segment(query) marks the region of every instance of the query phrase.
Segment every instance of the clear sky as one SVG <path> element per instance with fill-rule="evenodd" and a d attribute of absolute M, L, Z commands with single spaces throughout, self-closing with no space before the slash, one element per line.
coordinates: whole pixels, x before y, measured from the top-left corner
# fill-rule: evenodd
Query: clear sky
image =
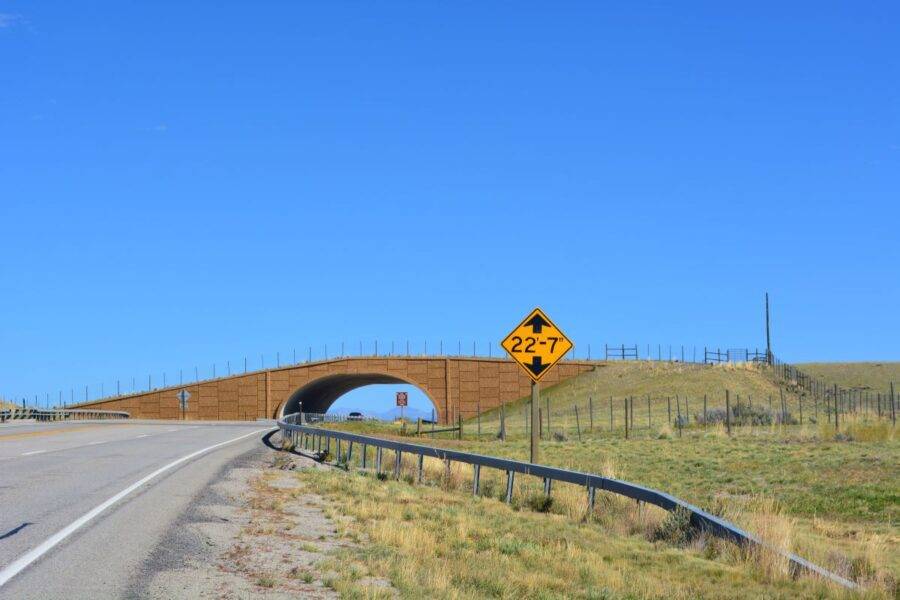
<path fill-rule="evenodd" d="M 105 390 L 179 377 L 241 368 L 305 355 L 379 345 L 464 347 L 486 352 L 532 307 L 540 304 L 574 340 L 579 356 L 604 344 L 764 346 L 763 293 L 772 294 L 774 351 L 789 361 L 900 359 L 900 6 L 895 2 L 683 3 L 195 2 L 0 2 L 0 394 L 14 397 Z"/>

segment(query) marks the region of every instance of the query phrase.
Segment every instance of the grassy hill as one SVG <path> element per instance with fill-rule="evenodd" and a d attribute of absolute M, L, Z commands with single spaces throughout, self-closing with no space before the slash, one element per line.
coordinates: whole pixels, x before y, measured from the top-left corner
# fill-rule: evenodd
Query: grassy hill
<path fill-rule="evenodd" d="M 592 406 L 595 429 L 618 429 L 624 421 L 624 398 L 633 397 L 634 428 L 656 432 L 659 427 L 672 422 L 680 413 L 692 424 L 703 412 L 704 396 L 709 410 L 724 407 L 727 389 L 732 406 L 739 402 L 768 408 L 771 404 L 773 411 L 779 412 L 782 392 L 788 413 L 799 417 L 800 399 L 793 391 L 774 378 L 768 369 L 751 364 L 737 364 L 713 366 L 647 361 L 609 362 L 589 372 L 541 390 L 542 418 L 546 421 L 549 404 L 551 429 L 576 430 L 575 410 L 577 406 L 581 429 L 590 427 Z M 511 433 L 524 429 L 529 396 L 505 405 L 507 429 Z M 480 419 L 483 432 L 495 431 L 499 423 L 499 409 L 483 412 Z M 804 403 L 805 419 L 817 411 L 808 398 Z M 612 406 L 612 427 L 610 427 L 610 406 Z M 477 419 L 470 419 L 469 423 L 477 425 Z"/>
<path fill-rule="evenodd" d="M 808 363 L 796 365 L 804 372 L 831 384 L 836 384 L 845 388 L 868 390 L 875 393 L 884 393 L 889 390 L 891 381 L 895 383 L 895 390 L 900 391 L 900 362 L 868 362 L 836 363 Z"/>
<path fill-rule="evenodd" d="M 402 589 L 430 589 L 439 597 L 725 598 L 840 598 L 849 596 L 835 589 L 824 589 L 809 578 L 794 580 L 782 568 L 769 572 L 764 562 L 735 560 L 727 548 L 659 543 L 656 531 L 667 522 L 659 510 L 641 512 L 625 500 L 606 494 L 598 511 L 586 520 L 583 488 L 556 485 L 550 515 L 535 515 L 531 500 L 540 496 L 540 479 L 517 476 L 513 508 L 507 507 L 501 499 L 506 489 L 503 473 L 486 469 L 482 474 L 482 498 L 472 498 L 470 469 L 460 465 L 452 473 L 430 458 L 431 486 L 410 486 L 416 470 L 414 457 L 404 455 L 407 482 L 381 482 L 373 478 L 350 478 L 344 473 L 318 472 L 312 475 L 317 491 L 329 497 L 336 513 L 355 517 L 353 533 L 375 541 L 378 550 L 348 557 L 346 567 L 387 577 Z M 672 434 L 625 436 L 598 429 L 541 441 L 541 463 L 612 476 L 666 491 L 733 521 L 776 546 L 796 552 L 833 571 L 860 581 L 869 590 L 863 597 L 896 598 L 900 569 L 900 501 L 896 468 L 900 455 L 900 443 L 889 423 L 847 419 L 837 435 L 829 423 L 739 428 L 730 437 L 719 427 L 686 429 L 682 438 Z M 527 461 L 529 445 L 522 431 L 514 432 L 502 443 L 489 431 L 478 437 L 469 423 L 463 441 L 444 437 L 420 439 L 422 443 Z M 365 422 L 332 425 L 363 433 L 397 436 L 399 429 L 393 424 Z M 455 577 L 430 579 L 420 574 L 434 572 L 446 560 L 453 561 Z M 524 547 L 506 548 L 502 541 L 515 538 Z M 448 494 L 448 487 L 462 494 Z M 559 553 L 565 560 L 552 560 Z"/>

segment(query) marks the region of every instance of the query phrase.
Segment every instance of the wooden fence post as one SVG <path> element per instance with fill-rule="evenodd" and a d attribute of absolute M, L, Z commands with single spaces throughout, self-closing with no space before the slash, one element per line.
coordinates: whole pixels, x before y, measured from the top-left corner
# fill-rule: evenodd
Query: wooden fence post
<path fill-rule="evenodd" d="M 546 401 L 547 423 L 547 428 L 548 440 L 552 435 L 551 419 L 550 402 L 550 398 L 551 397 L 547 396 Z"/>
<path fill-rule="evenodd" d="M 730 407 L 730 394 L 729 390 L 726 390 L 726 413 L 725 417 L 727 434 L 731 436 L 731 430 Z"/>
<path fill-rule="evenodd" d="M 894 389 L 894 385 L 893 380 L 890 385 L 891 403 L 892 426 L 896 426 L 896 409 Z"/>
<path fill-rule="evenodd" d="M 839 411 L 838 392 L 838 388 L 836 383 L 834 386 L 834 391 L 833 396 L 834 396 L 835 420 L 835 430 L 838 431 L 839 427 Z"/>
<path fill-rule="evenodd" d="M 624 423 L 624 430 L 625 438 L 627 441 L 629 432 L 628 431 L 628 399 L 627 397 L 623 399 L 624 403 L 624 414 L 625 418 Z"/>
<path fill-rule="evenodd" d="M 589 429 L 592 433 L 594 427 L 593 425 L 594 417 L 594 413 L 593 406 L 592 397 L 593 396 L 589 397 Z"/>
<path fill-rule="evenodd" d="M 575 405 L 574 408 L 576 423 L 576 428 L 579 441 L 581 441 L 581 436 L 580 423 L 578 409 L 577 405 Z"/>
<path fill-rule="evenodd" d="M 682 435 L 682 423 L 680 405 L 680 397 L 676 393 L 676 423 L 679 437 L 683 436 Z"/>

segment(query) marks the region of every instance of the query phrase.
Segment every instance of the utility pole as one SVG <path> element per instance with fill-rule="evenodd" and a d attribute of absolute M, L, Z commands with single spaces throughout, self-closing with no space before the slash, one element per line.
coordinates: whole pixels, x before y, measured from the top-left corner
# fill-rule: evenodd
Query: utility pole
<path fill-rule="evenodd" d="M 765 297 L 765 308 L 766 330 L 767 352 L 767 364 L 771 366 L 773 362 L 771 347 L 770 328 L 770 320 L 769 297 L 768 292 L 766 292 Z"/>

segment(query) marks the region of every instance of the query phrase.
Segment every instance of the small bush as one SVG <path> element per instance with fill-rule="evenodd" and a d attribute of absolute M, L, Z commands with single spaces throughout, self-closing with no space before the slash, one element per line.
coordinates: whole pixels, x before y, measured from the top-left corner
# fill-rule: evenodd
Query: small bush
<path fill-rule="evenodd" d="M 779 412 L 774 412 L 760 405 L 751 405 L 747 403 L 737 403 L 731 407 L 730 421 L 732 426 L 766 426 L 774 423 L 791 424 L 798 424 L 797 420 L 788 412 L 783 415 Z M 707 410 L 706 414 L 698 413 L 694 415 L 695 421 L 702 425 L 726 424 L 726 410 L 722 408 L 714 408 Z"/>
<path fill-rule="evenodd" d="M 688 546 L 696 537 L 698 532 L 692 525 L 690 521 L 690 511 L 680 507 L 669 513 L 665 520 L 652 530 L 649 535 L 651 541 L 663 541 L 681 547 Z"/>
<path fill-rule="evenodd" d="M 551 509 L 553 505 L 553 497 L 545 494 L 537 494 L 529 497 L 526 502 L 531 510 L 541 513 L 548 513 Z"/>

